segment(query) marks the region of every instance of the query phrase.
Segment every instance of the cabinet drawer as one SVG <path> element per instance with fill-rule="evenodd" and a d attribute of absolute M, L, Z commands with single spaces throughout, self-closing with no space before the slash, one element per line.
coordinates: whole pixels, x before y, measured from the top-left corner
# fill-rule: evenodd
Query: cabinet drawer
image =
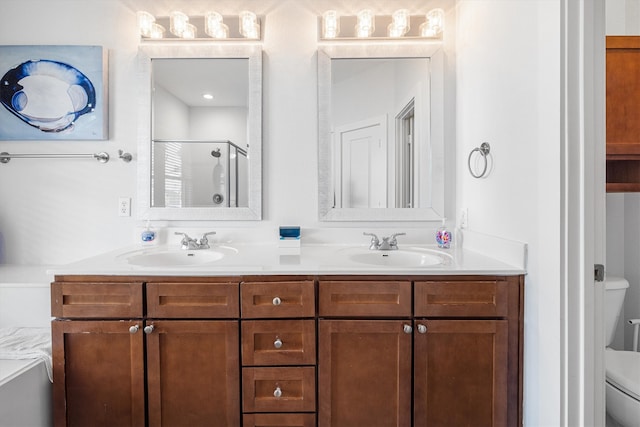
<path fill-rule="evenodd" d="M 307 413 L 290 413 L 288 414 L 245 414 L 243 417 L 243 426 L 246 427 L 315 427 L 316 424 L 315 419 L 316 419 L 315 414 Z"/>
<path fill-rule="evenodd" d="M 314 281 L 280 282 L 242 282 L 241 290 L 242 318 L 276 318 L 299 317 L 314 317 L 315 311 Z"/>
<path fill-rule="evenodd" d="M 147 292 L 147 317 L 156 318 L 239 318 L 238 283 L 203 283 L 199 284 L 189 283 L 155 283 L 151 282 L 146 284 Z"/>
<path fill-rule="evenodd" d="M 102 283 L 80 282 L 69 283 L 53 282 L 51 286 L 51 313 L 53 317 L 66 318 L 141 318 L 143 313 L 142 283 Z"/>
<path fill-rule="evenodd" d="M 415 316 L 450 317 L 505 317 L 508 313 L 508 291 L 507 282 L 499 281 L 439 281 L 437 282 L 415 282 Z"/>
<path fill-rule="evenodd" d="M 411 281 L 320 281 L 319 286 L 319 315 L 325 317 L 406 317 L 411 315 Z"/>
<path fill-rule="evenodd" d="M 316 355 L 315 320 L 261 320 L 259 321 L 242 321 L 242 365 L 315 365 Z"/>
<path fill-rule="evenodd" d="M 308 412 L 315 411 L 316 394 L 315 387 L 315 367 L 307 367 L 277 368 L 243 368 L 243 404 L 244 412 Z"/>

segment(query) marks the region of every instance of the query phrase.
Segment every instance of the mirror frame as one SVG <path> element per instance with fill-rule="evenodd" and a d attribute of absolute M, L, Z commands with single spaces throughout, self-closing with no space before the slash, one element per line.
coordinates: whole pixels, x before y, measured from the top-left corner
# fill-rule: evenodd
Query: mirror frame
<path fill-rule="evenodd" d="M 138 219 L 153 220 L 262 220 L 262 50 L 260 46 L 227 44 L 223 45 L 194 45 L 176 44 L 174 45 L 156 45 L 140 46 L 138 56 L 140 73 L 138 151 Z M 151 207 L 151 162 L 152 124 L 151 97 L 152 80 L 151 71 L 152 59 L 180 59 L 207 58 L 216 59 L 231 58 L 248 59 L 249 76 L 247 141 L 249 146 L 249 175 L 248 180 L 249 188 L 248 207 L 221 208 L 217 207 L 191 207 L 179 208 Z"/>
<path fill-rule="evenodd" d="M 388 45 L 378 44 L 336 45 L 324 46 L 318 50 L 318 137 L 319 141 L 318 152 L 318 190 L 319 220 L 324 221 L 431 221 L 440 220 L 444 217 L 446 202 L 445 197 L 446 191 L 445 178 L 447 174 L 445 153 L 448 151 L 444 145 L 445 132 L 444 115 L 445 106 L 444 101 L 444 55 L 441 42 L 426 44 Z M 332 201 L 332 178 L 331 149 L 333 137 L 331 99 L 331 84 L 332 78 L 331 59 L 365 59 L 367 58 L 426 58 L 430 60 L 429 141 L 432 158 L 432 174 L 433 190 L 432 207 L 426 208 L 334 208 Z"/>

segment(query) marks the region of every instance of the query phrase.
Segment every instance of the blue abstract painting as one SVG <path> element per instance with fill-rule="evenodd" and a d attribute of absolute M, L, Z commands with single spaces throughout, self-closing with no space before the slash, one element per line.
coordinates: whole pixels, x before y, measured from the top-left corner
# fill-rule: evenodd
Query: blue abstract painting
<path fill-rule="evenodd" d="M 4 108 L 0 108 L 0 140 L 103 140 L 108 138 L 107 53 L 101 46 L 44 46 L 0 46 L 0 102 Z"/>

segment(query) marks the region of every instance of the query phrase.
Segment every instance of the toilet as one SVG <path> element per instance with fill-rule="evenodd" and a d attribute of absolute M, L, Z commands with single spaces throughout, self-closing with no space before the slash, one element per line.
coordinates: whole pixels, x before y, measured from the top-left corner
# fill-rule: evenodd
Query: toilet
<path fill-rule="evenodd" d="M 605 282 L 605 320 L 606 346 L 605 355 L 606 377 L 606 410 L 609 417 L 624 427 L 640 427 L 640 352 L 615 350 L 608 347 L 611 344 L 622 308 L 626 291 L 629 285 L 625 279 L 616 277 L 606 277 Z"/>

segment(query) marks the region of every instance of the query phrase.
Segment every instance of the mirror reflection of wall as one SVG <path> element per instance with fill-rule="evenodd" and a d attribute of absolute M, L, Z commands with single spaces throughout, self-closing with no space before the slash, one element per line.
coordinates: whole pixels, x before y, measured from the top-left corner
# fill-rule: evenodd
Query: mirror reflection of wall
<path fill-rule="evenodd" d="M 152 59 L 153 98 L 152 103 L 152 125 L 151 206 L 175 208 L 188 207 L 248 207 L 248 150 L 247 137 L 248 115 L 248 60 L 240 58 L 192 59 Z"/>
<path fill-rule="evenodd" d="M 429 58 L 333 58 L 331 62 L 331 123 L 333 127 L 333 189 L 336 208 L 406 208 L 431 206 L 430 184 L 429 180 L 431 164 L 429 150 Z"/>

